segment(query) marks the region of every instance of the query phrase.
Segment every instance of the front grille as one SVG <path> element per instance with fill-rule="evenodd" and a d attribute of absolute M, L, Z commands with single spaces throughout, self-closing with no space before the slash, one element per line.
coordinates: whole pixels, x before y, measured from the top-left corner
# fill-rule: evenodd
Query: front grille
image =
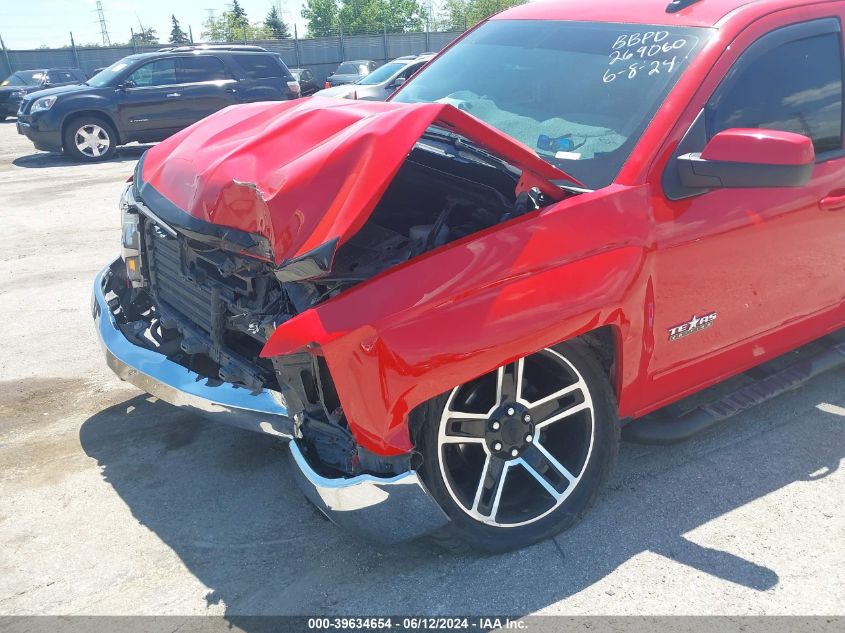
<path fill-rule="evenodd" d="M 154 226 L 148 233 L 147 252 L 152 275 L 151 282 L 157 298 L 165 307 L 178 312 L 208 333 L 212 333 L 213 313 L 213 295 L 210 289 L 198 283 L 184 272 L 179 240 L 166 234 Z"/>
<path fill-rule="evenodd" d="M 278 388 L 272 363 L 258 357 L 269 335 L 261 318 L 265 314 L 278 312 L 280 300 L 278 282 L 263 262 L 240 259 L 236 256 L 182 234 L 175 237 L 146 217 L 143 222 L 143 250 L 149 284 L 148 294 L 158 314 L 165 338 L 171 337 L 174 330 L 178 331 L 179 349 L 202 367 L 201 374 L 253 389 L 259 389 L 269 385 Z"/>

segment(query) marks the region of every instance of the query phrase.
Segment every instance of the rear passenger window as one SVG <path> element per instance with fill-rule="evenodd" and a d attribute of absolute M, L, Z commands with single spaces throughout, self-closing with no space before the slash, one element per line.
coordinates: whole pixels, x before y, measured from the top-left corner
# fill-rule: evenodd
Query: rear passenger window
<path fill-rule="evenodd" d="M 811 137 L 817 154 L 842 149 L 843 72 L 842 67 L 842 45 L 838 34 L 830 33 L 784 43 L 743 64 L 743 57 L 738 62 L 738 72 L 708 107 L 708 131 L 710 136 L 728 128 L 764 128 L 799 133 Z M 755 52 L 751 48 L 747 54 Z"/>
<path fill-rule="evenodd" d="M 223 63 L 219 58 L 206 55 L 198 56 L 178 58 L 178 75 L 180 83 L 191 83 L 229 79 L 229 75 Z"/>
<path fill-rule="evenodd" d="M 273 78 L 279 78 L 287 76 L 280 62 L 270 55 L 253 54 L 237 56 L 236 61 L 241 66 L 248 77 L 252 79 Z"/>

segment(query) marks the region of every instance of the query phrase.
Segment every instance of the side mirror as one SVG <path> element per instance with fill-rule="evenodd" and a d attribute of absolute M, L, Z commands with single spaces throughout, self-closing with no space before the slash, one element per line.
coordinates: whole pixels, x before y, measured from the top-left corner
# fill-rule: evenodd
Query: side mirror
<path fill-rule="evenodd" d="M 392 84 L 392 87 L 397 88 L 398 88 L 404 84 L 407 80 L 407 78 L 403 77 L 397 77 Z"/>
<path fill-rule="evenodd" d="M 123 91 L 130 88 L 134 88 L 135 86 L 134 82 L 129 80 L 125 80 L 116 85 L 117 90 L 119 90 Z"/>
<path fill-rule="evenodd" d="M 50 88 L 54 87 L 54 83 L 47 81 L 48 82 L 44 82 L 42 85 L 43 88 Z"/>
<path fill-rule="evenodd" d="M 815 163 L 815 153 L 812 141 L 809 137 L 794 133 L 763 129 L 737 129 L 721 131 L 707 143 L 703 152 L 681 155 L 677 160 L 681 181 L 685 187 L 706 189 L 725 188 L 797 187 L 805 185 L 810 179 Z"/>

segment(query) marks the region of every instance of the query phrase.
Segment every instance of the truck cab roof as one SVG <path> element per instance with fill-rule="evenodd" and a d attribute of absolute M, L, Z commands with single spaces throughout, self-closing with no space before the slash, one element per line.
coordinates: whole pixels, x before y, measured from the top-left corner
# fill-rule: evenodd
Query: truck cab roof
<path fill-rule="evenodd" d="M 669 0 L 646 0 L 634 3 L 621 3 L 616 0 L 592 0 L 588 3 L 578 0 L 552 0 L 547 2 L 523 4 L 498 14 L 491 19 L 553 19 L 577 21 L 609 22 L 700 27 L 718 27 L 735 16 L 743 21 L 747 22 L 775 11 L 807 5 L 819 4 L 820 0 L 682 0 L 679 7 Z"/>

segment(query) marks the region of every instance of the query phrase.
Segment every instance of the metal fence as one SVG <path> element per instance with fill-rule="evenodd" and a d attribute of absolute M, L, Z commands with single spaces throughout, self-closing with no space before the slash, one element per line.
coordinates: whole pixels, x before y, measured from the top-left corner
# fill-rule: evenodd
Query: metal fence
<path fill-rule="evenodd" d="M 400 56 L 439 51 L 458 36 L 461 32 L 435 32 L 381 33 L 360 35 L 346 35 L 342 33 L 326 37 L 248 41 L 278 53 L 289 67 L 304 67 L 310 69 L 321 83 L 329 74 L 334 71 L 339 63 L 346 60 L 367 59 L 381 63 Z M 167 43 L 152 45 L 94 47 L 72 46 L 67 48 L 22 50 L 5 49 L 0 52 L 0 78 L 19 70 L 58 67 L 78 67 L 90 76 L 95 69 L 108 66 L 126 56 L 135 53 L 156 51 Z"/>

